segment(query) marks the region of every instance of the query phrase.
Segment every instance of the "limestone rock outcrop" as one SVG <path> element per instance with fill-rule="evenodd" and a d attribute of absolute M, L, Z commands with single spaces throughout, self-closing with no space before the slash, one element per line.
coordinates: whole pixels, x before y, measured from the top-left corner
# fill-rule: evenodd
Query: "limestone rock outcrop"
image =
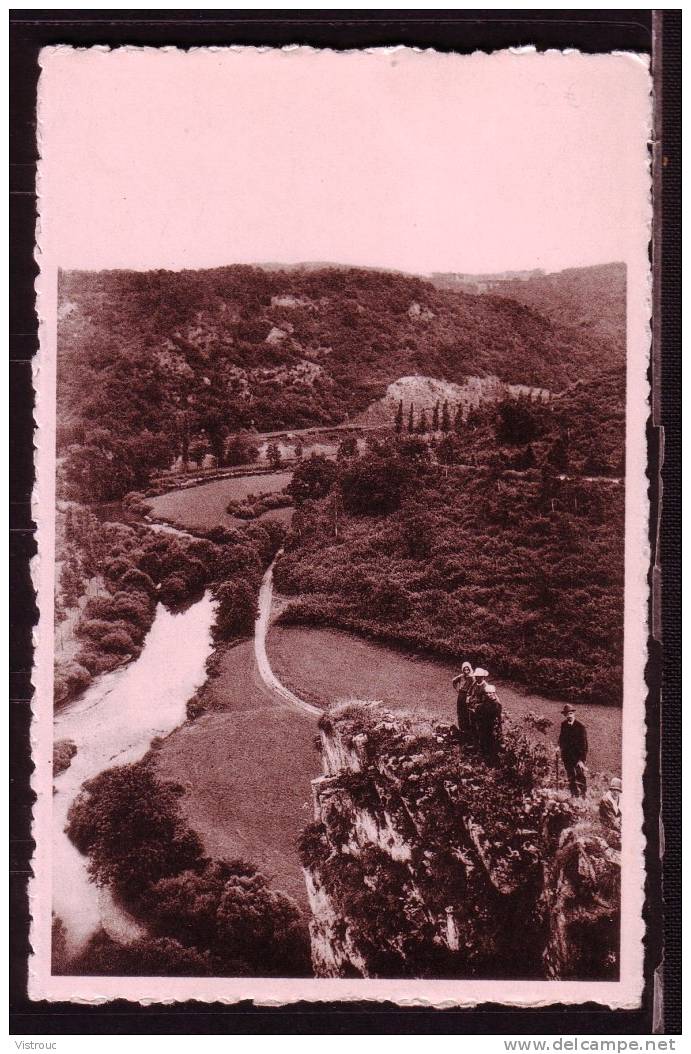
<path fill-rule="evenodd" d="M 618 970 L 619 861 L 617 850 L 589 814 L 546 787 L 544 757 L 517 728 L 507 735 L 497 768 L 487 767 L 470 746 L 460 748 L 451 727 L 388 711 L 376 703 L 349 703 L 327 713 L 319 724 L 324 774 L 313 782 L 314 822 L 302 833 L 301 853 L 312 916 L 310 927 L 314 970 L 318 977 L 339 977 L 614 978 Z"/>

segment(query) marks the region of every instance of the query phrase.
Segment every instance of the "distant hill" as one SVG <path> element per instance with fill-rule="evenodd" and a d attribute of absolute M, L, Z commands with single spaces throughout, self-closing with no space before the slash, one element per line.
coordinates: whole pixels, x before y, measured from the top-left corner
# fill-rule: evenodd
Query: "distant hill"
<path fill-rule="evenodd" d="M 399 378 L 420 375 L 464 386 L 471 377 L 495 376 L 505 383 L 533 385 L 557 392 L 577 381 L 595 381 L 604 363 L 624 371 L 623 286 L 619 308 L 610 311 L 613 334 L 605 337 L 596 296 L 591 299 L 592 312 L 572 325 L 557 294 L 553 298 L 557 319 L 507 297 L 451 292 L 415 276 L 368 269 L 301 266 L 277 270 L 238 265 L 201 271 L 136 271 L 62 272 L 59 284 L 58 370 L 58 453 L 69 456 L 66 468 L 80 491 L 118 493 L 142 484 L 150 467 L 164 465 L 185 444 L 204 441 L 214 451 L 222 449 L 223 436 L 247 427 L 267 430 L 337 423 L 351 419 L 385 395 L 388 385 Z"/>
<path fill-rule="evenodd" d="M 472 293 L 479 293 L 486 292 L 489 287 L 499 287 L 501 283 L 513 280 L 525 281 L 546 275 L 542 269 L 535 269 L 524 271 L 515 270 L 493 273 L 437 272 L 433 272 L 426 277 L 439 288 L 445 288 L 459 290 Z"/>
<path fill-rule="evenodd" d="M 621 353 L 625 346 L 626 312 L 626 266 L 621 262 L 581 268 L 573 268 L 549 274 L 540 271 L 510 272 L 494 275 L 476 275 L 449 273 L 434 273 L 429 279 L 437 288 L 472 294 L 488 294 L 509 298 L 530 307 L 558 323 L 581 329 L 596 337 L 613 343 Z"/>

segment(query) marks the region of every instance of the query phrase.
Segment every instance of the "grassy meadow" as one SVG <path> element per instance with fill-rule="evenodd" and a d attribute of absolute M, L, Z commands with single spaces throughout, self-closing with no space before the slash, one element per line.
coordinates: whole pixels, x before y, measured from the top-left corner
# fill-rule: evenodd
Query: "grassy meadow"
<path fill-rule="evenodd" d="M 455 693 L 449 683 L 460 667 L 437 659 L 422 658 L 359 638 L 343 631 L 325 628 L 275 625 L 270 631 L 267 648 L 274 673 L 289 688 L 307 701 L 325 708 L 342 699 L 376 699 L 393 709 L 406 709 L 418 714 L 428 714 L 446 722 L 455 722 Z M 578 715 L 588 729 L 590 746 L 589 767 L 593 773 L 600 771 L 619 774 L 621 767 L 621 712 L 619 708 L 583 704 L 578 707 Z M 492 677 L 497 686 L 505 713 L 519 720 L 530 711 L 549 718 L 553 723 L 546 740 L 557 744 L 563 702 L 518 689 Z"/>
<path fill-rule="evenodd" d="M 189 825 L 199 834 L 208 853 L 215 858 L 242 857 L 253 862 L 272 882 L 274 887 L 291 895 L 306 909 L 306 891 L 296 844 L 299 833 L 313 819 L 310 780 L 320 774 L 320 765 L 315 746 L 316 720 L 279 702 L 258 678 L 251 641 L 221 650 L 216 669 L 202 690 L 206 711 L 194 721 L 186 723 L 165 739 L 156 752 L 158 775 L 180 784 L 186 789 L 180 805 Z"/>
<path fill-rule="evenodd" d="M 291 472 L 279 472 L 268 474 L 260 474 L 214 480 L 197 486 L 176 490 L 147 499 L 153 517 L 170 523 L 182 529 L 194 531 L 208 530 L 218 526 L 232 527 L 241 525 L 247 522 L 228 514 L 226 508 L 230 501 L 240 501 L 252 494 L 258 495 L 282 491 L 291 478 Z M 265 516 L 287 523 L 293 510 L 286 508 L 271 511 Z"/>

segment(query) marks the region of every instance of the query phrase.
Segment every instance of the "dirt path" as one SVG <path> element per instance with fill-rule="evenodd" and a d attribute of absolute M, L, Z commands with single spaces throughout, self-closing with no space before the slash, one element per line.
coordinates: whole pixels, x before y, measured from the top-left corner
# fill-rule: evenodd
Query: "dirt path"
<path fill-rule="evenodd" d="M 270 621 L 273 592 L 273 562 L 265 573 L 260 590 L 258 603 L 259 614 L 255 624 L 254 650 L 258 671 L 262 681 L 271 691 L 275 693 L 284 701 L 306 713 L 316 716 L 320 715 L 323 711 L 300 698 L 278 680 L 272 670 L 266 651 L 266 637 Z"/>
<path fill-rule="evenodd" d="M 189 824 L 201 837 L 207 853 L 215 859 L 243 858 L 257 866 L 274 883 L 274 888 L 287 892 L 307 911 L 307 895 L 297 847 L 301 831 L 313 818 L 311 782 L 322 771 L 315 745 L 316 718 L 322 711 L 285 687 L 274 675 L 266 654 L 266 636 L 272 613 L 273 575 L 269 568 L 262 583 L 254 639 L 220 649 L 215 669 L 205 686 L 207 712 L 181 726 L 163 741 L 155 755 L 160 776 L 186 788 L 179 802 Z"/>

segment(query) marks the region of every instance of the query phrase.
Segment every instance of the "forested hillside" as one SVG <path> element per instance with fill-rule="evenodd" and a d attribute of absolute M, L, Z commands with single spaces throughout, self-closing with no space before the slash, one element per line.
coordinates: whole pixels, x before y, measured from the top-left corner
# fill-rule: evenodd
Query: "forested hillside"
<path fill-rule="evenodd" d="M 282 615 L 283 621 L 334 625 L 387 642 L 470 661 L 500 675 L 573 700 L 620 705 L 622 688 L 624 485 L 617 475 L 622 469 L 624 406 L 617 376 L 590 392 L 579 383 L 548 407 L 525 400 L 508 400 L 472 413 L 462 431 L 431 441 L 405 434 L 386 443 L 372 442 L 368 454 L 341 459 L 337 468 L 322 459 L 310 458 L 297 469 L 289 488 L 298 505 L 283 555 L 276 566 L 277 587 L 295 598 Z"/>
<path fill-rule="evenodd" d="M 221 461 L 227 436 L 245 428 L 266 430 L 342 422 L 384 395 L 387 385 L 399 377 L 418 373 L 462 384 L 468 376 L 497 375 L 502 381 L 539 386 L 558 392 L 577 380 L 596 383 L 603 363 L 624 369 L 623 332 L 602 339 L 596 332 L 597 299 L 587 325 L 564 325 L 510 299 L 448 292 L 418 278 L 390 272 L 340 268 L 275 270 L 235 265 L 203 272 L 63 272 L 59 278 L 58 451 L 61 468 L 61 493 L 82 500 L 107 500 L 146 485 L 150 469 L 167 465 L 201 438 Z"/>
<path fill-rule="evenodd" d="M 472 282 L 469 276 L 439 273 L 432 276 L 433 283 L 442 289 L 470 292 L 482 292 L 489 295 L 512 299 L 533 309 L 558 323 L 578 328 L 593 337 L 610 342 L 620 354 L 625 348 L 626 268 L 621 262 L 582 268 L 572 268 L 549 274 L 531 274 L 523 279 L 502 277 L 493 282 L 489 276 L 477 276 L 483 280 Z"/>

